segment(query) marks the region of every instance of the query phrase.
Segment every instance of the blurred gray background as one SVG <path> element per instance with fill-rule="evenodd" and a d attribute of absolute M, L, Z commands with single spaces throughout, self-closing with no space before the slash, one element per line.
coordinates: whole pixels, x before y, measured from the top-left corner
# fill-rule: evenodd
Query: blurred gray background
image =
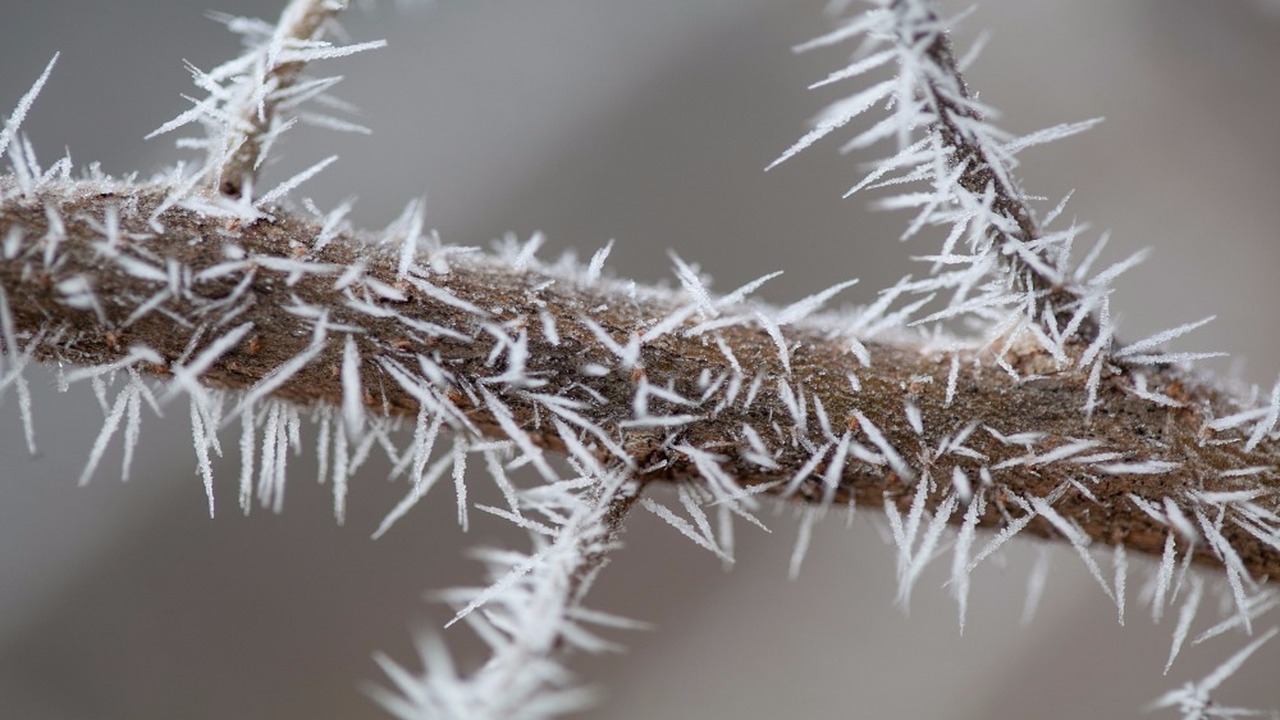
<path fill-rule="evenodd" d="M 616 237 L 611 268 L 648 282 L 669 278 L 667 248 L 704 265 L 722 291 L 775 268 L 787 273 L 764 288 L 766 297 L 784 303 L 849 277 L 863 278 L 843 299 L 866 303 L 934 246 L 896 244 L 903 216 L 867 213 L 864 199 L 840 200 L 867 158 L 841 158 L 832 139 L 766 175 L 760 170 L 803 131 L 806 118 L 847 89 L 803 90 L 845 60 L 845 49 L 797 57 L 788 48 L 826 29 L 821 1 L 709 0 L 444 0 L 402 11 L 388 4 L 350 13 L 344 24 L 356 40 L 386 37 L 391 46 L 323 69 L 347 75 L 337 94 L 364 107 L 372 138 L 297 129 L 265 181 L 278 180 L 336 150 L 343 159 L 300 191 L 326 208 L 355 192 L 357 225 L 381 228 L 409 199 L 426 193 L 429 221 L 451 243 L 483 244 L 507 231 L 549 233 L 550 252 L 591 250 Z M 62 396 L 40 372 L 33 373 L 40 453 L 27 455 L 12 395 L 0 407 L 0 718 L 380 718 L 363 691 L 382 679 L 370 656 L 380 650 L 416 668 L 411 631 L 439 628 L 448 614 L 422 593 L 475 580 L 479 569 L 463 552 L 477 543 L 521 543 L 500 521 L 477 517 L 468 536 L 457 530 L 448 492 L 432 498 L 376 543 L 368 535 L 401 494 L 375 465 L 354 484 L 346 526 L 337 526 L 305 460 L 296 463 L 284 514 L 235 511 L 235 453 L 221 464 L 218 517 L 210 521 L 187 441 L 184 408 L 148 423 L 131 482 L 119 483 L 117 446 L 87 488 L 74 487 L 102 416 L 87 387 Z M 1244 643 L 1238 636 L 1192 648 L 1162 677 L 1172 624 L 1131 610 L 1126 627 L 1071 554 L 1055 551 L 1045 600 L 1029 629 L 1018 626 L 1033 545 L 1022 544 L 976 575 L 967 630 L 960 638 L 942 567 L 924 579 L 908 617 L 893 606 L 893 558 L 868 511 L 848 529 L 835 517 L 820 528 L 799 581 L 785 579 L 795 523 L 786 511 L 771 518 L 772 536 L 744 527 L 732 572 L 649 515 L 633 517 L 621 551 L 591 596 L 595 607 L 656 623 L 656 631 L 617 634 L 627 654 L 581 659 L 575 666 L 608 696 L 590 718 L 772 718 L 1125 718 L 1173 684 L 1198 677 Z M 1122 283 L 1113 304 L 1130 339 L 1211 313 L 1221 317 L 1178 347 L 1229 350 L 1243 379 L 1270 386 L 1280 361 L 1280 145 L 1274 138 L 1280 107 L 1280 17 L 1262 4 L 1235 0 L 987 0 L 959 34 L 996 33 L 969 81 L 1016 132 L 1104 114 L 1108 122 L 1086 135 L 1027 155 L 1021 173 L 1029 189 L 1053 198 L 1077 187 L 1070 214 L 1114 234 L 1110 260 L 1151 244 L 1158 253 Z M 187 108 L 185 58 L 206 69 L 237 51 L 236 40 L 202 15 L 206 9 L 275 16 L 275 4 L 240 0 L 0 0 L 0 112 L 7 113 L 56 49 L 63 57 L 25 126 L 46 165 L 68 148 L 79 165 L 98 159 L 109 172 L 152 171 L 179 157 L 168 138 L 143 143 L 142 135 Z M 1254 706 L 1280 707 L 1274 680 L 1280 648 L 1271 647 L 1228 683 L 1225 698 Z M 444 634 L 472 663 L 474 644 L 457 628 Z"/>

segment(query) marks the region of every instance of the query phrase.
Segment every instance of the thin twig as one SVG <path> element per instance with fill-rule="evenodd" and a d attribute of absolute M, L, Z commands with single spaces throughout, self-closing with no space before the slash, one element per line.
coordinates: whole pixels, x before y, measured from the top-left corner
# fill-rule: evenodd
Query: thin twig
<path fill-rule="evenodd" d="M 226 159 L 218 174 L 218 190 L 229 197 L 239 197 L 247 180 L 252 180 L 258 171 L 266 137 L 276 119 L 276 108 L 281 92 L 293 86 L 301 76 L 307 62 L 301 60 L 278 62 L 278 56 L 281 51 L 298 42 L 318 40 L 323 36 L 326 24 L 347 8 L 347 0 L 291 0 L 282 13 L 275 30 L 258 82 L 260 89 L 242 107 L 231 109 L 239 118 L 242 136 L 238 145 Z"/>
<path fill-rule="evenodd" d="M 972 102 L 967 83 L 959 68 L 945 24 L 931 5 L 910 0 L 895 0 L 891 7 L 899 17 L 897 25 L 901 43 L 909 47 L 923 47 L 923 52 L 942 73 L 942 78 L 925 74 L 921 91 L 935 118 L 935 125 L 950 153 L 951 165 L 964 168 L 956 183 L 979 198 L 991 190 L 990 213 L 1009 221 L 1010 229 L 994 223 L 988 228 L 1000 250 L 999 257 L 1011 270 L 1015 283 L 1022 289 L 1040 296 L 1033 316 L 1039 319 L 1041 307 L 1048 307 L 1054 320 L 1053 333 L 1068 325 L 1083 298 L 1062 281 L 1047 274 L 1042 268 L 1056 264 L 1044 251 L 1034 251 L 1041 261 L 1040 267 L 1024 261 L 1015 248 L 1034 244 L 1042 234 L 1033 212 L 1003 159 L 994 156 L 979 142 L 970 128 L 987 122 Z M 1075 337 L 1082 347 L 1089 346 L 1099 335 L 1097 319 L 1089 315 L 1080 322 Z M 912 18 L 901 17 L 908 14 L 920 15 Z"/>

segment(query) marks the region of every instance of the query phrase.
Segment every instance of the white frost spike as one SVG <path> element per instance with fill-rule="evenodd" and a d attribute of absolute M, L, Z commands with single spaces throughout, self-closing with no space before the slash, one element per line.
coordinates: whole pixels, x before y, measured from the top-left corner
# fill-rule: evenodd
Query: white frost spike
<path fill-rule="evenodd" d="M 1280 378 L 1273 387 L 1269 405 L 1266 414 L 1254 428 L 1245 446 L 1246 451 L 1253 451 L 1257 446 L 1275 426 L 1280 416 Z"/>
<path fill-rule="evenodd" d="M 892 538 L 897 549 L 897 569 L 899 577 L 903 576 L 910 563 L 912 550 L 921 520 L 924 514 L 928 490 L 927 483 L 919 483 L 904 526 L 901 514 L 894 499 L 886 494 L 884 501 L 884 510 L 889 521 Z"/>
<path fill-rule="evenodd" d="M 785 379 L 779 379 L 778 384 L 778 396 L 787 409 L 793 426 L 802 434 L 808 434 L 807 415 L 805 408 L 803 395 L 798 395 Z"/>
<path fill-rule="evenodd" d="M 241 459 L 241 470 L 239 480 L 238 502 L 241 509 L 246 515 L 250 512 L 253 482 L 252 475 L 254 464 L 254 452 L 256 435 L 255 428 L 255 406 L 251 405 L 245 407 L 241 417 L 242 429 L 239 447 Z"/>
<path fill-rule="evenodd" d="M 194 395 L 189 397 L 190 417 L 193 434 L 193 447 L 197 457 L 198 471 L 202 479 L 209 507 L 210 517 L 214 516 L 215 505 L 213 487 L 212 467 L 209 455 L 209 444 L 206 433 L 206 429 L 200 404 Z"/>
<path fill-rule="evenodd" d="M 682 484 L 677 487 L 677 496 L 683 508 L 699 532 L 711 543 L 721 548 L 725 558 L 731 557 L 725 550 L 723 546 L 716 543 L 716 536 L 711 526 L 710 521 L 699 502 L 700 492 L 696 497 L 694 488 L 688 484 Z M 726 568 L 731 564 L 727 559 Z"/>
<path fill-rule="evenodd" d="M 312 62 L 317 60 L 334 59 L 348 56 L 373 49 L 379 49 L 386 46 L 385 40 L 376 40 L 344 46 L 333 46 L 326 42 L 311 42 L 310 46 L 291 49 L 280 48 L 277 55 L 272 61 L 273 65 L 297 62 Z"/>
<path fill-rule="evenodd" d="M 620 344 L 610 336 L 608 332 L 596 322 L 586 316 L 580 320 L 593 334 L 601 344 L 618 358 L 622 367 L 628 369 L 635 367 L 640 361 L 641 344 L 639 336 L 632 334 L 626 346 Z"/>
<path fill-rule="evenodd" d="M 871 363 L 871 357 L 869 351 L 863 343 L 856 337 L 851 335 L 847 338 L 850 344 L 850 350 L 859 361 L 863 367 L 870 367 Z"/>
<path fill-rule="evenodd" d="M 834 71 L 822 80 L 809 85 L 809 89 L 816 89 L 826 85 L 863 74 L 869 70 L 882 65 L 893 59 L 896 54 L 895 50 L 887 50 L 861 59 L 838 71 Z"/>
<path fill-rule="evenodd" d="M 598 282 L 601 276 L 605 262 L 611 252 L 614 245 L 614 240 L 610 239 L 605 246 L 596 251 L 593 255 L 583 276 L 582 284 L 588 286 L 592 285 Z"/>
<path fill-rule="evenodd" d="M 193 399 L 205 393 L 203 387 L 197 382 L 198 378 L 226 353 L 238 345 L 241 341 L 254 326 L 253 322 L 246 322 L 225 333 L 199 353 L 192 361 L 184 365 L 175 365 L 171 368 L 174 378 L 174 382 L 162 397 L 167 401 L 181 391 L 186 391 Z"/>
<path fill-rule="evenodd" d="M 44 86 L 61 53 L 55 53 L 33 85 L 20 99 L 0 131 L 0 155 L 2 155 L 17 133 L 27 113 Z"/>
<path fill-rule="evenodd" d="M 899 476 L 903 481 L 909 481 L 915 477 L 914 473 L 879 429 L 862 411 L 854 409 L 853 413 L 859 422 L 859 426 L 869 439 L 885 456 L 890 466 Z"/>
<path fill-rule="evenodd" d="M 951 571 L 951 583 L 958 607 L 958 618 L 960 634 L 963 635 L 966 620 L 971 574 L 969 567 L 969 560 L 980 514 L 984 508 L 984 499 L 980 496 L 971 501 L 967 499 L 961 499 L 968 504 L 961 527 L 955 542 Z"/>
<path fill-rule="evenodd" d="M 1156 579 L 1156 586 L 1151 605 L 1153 623 L 1158 623 L 1162 618 L 1175 569 L 1176 559 L 1175 536 L 1173 532 L 1169 532 L 1167 535 Z"/>
<path fill-rule="evenodd" d="M 1114 354 L 1114 358 L 1123 358 L 1140 354 L 1183 335 L 1208 323 L 1217 317 L 1211 315 L 1196 321 L 1188 323 L 1166 330 L 1134 343 L 1125 346 L 1117 350 Z"/>
<path fill-rule="evenodd" d="M 793 580 L 798 579 L 803 561 L 807 554 L 812 538 L 813 527 L 825 513 L 825 506 L 808 506 L 803 509 L 794 548 L 789 563 L 788 577 Z"/>
<path fill-rule="evenodd" d="M 933 558 L 936 547 L 944 529 L 958 504 L 956 496 L 952 493 L 941 503 L 934 513 L 904 575 L 899 579 L 898 604 L 904 608 L 908 607 L 912 590 L 924 569 Z M 920 486 L 926 485 L 926 481 L 921 481 Z"/>
<path fill-rule="evenodd" d="M 364 425 L 364 406 L 360 372 L 361 361 L 358 347 L 353 336 L 349 335 L 345 338 L 341 374 L 343 415 L 347 431 L 351 437 L 359 437 L 362 433 Z"/>
<path fill-rule="evenodd" d="M 1101 570 L 1089 551 L 1089 539 L 1087 535 L 1070 521 L 1065 518 L 1053 508 L 1043 498 L 1033 497 L 1030 502 L 1035 511 L 1044 518 L 1069 541 L 1091 574 L 1109 598 L 1115 601 L 1115 596 L 1112 587 L 1104 579 Z"/>
<path fill-rule="evenodd" d="M 984 426 L 988 433 L 1003 444 L 1010 445 L 1020 445 L 1028 448 L 1044 438 L 1045 433 L 1041 432 L 1031 431 L 1011 434 L 1006 436 L 994 428 L 989 426 Z"/>
<path fill-rule="evenodd" d="M 255 207 L 263 207 L 283 198 L 290 192 L 325 169 L 332 163 L 338 159 L 338 155 L 331 155 L 282 182 L 254 203 Z"/>
<path fill-rule="evenodd" d="M 125 431 L 124 436 L 121 480 L 125 481 L 129 480 L 131 465 L 140 434 L 141 415 L 140 411 L 142 393 L 146 388 L 136 370 L 130 369 L 129 374 L 129 395 L 126 405 Z"/>
<path fill-rule="evenodd" d="M 545 310 L 540 310 L 539 315 L 541 322 L 545 339 L 553 346 L 560 346 L 560 339 L 556 321 L 554 315 Z"/>
<path fill-rule="evenodd" d="M 15 225 L 9 229 L 5 236 L 0 254 L 5 260 L 12 260 L 16 258 L 22 243 L 24 233 L 22 227 Z"/>
<path fill-rule="evenodd" d="M 468 531 L 467 494 L 465 480 L 466 458 L 467 444 L 461 440 L 455 440 L 452 456 L 453 476 L 457 506 L 458 523 L 463 532 Z"/>
<path fill-rule="evenodd" d="M 1144 462 L 1124 463 L 1112 463 L 1095 466 L 1095 469 L 1103 473 L 1113 475 L 1158 475 L 1168 473 L 1180 467 L 1181 463 L 1167 461 L 1149 460 Z"/>
<path fill-rule="evenodd" d="M 952 353 L 950 361 L 944 407 L 950 407 L 954 399 L 957 390 L 959 369 L 959 356 Z"/>
<path fill-rule="evenodd" d="M 1030 453 L 1024 456 L 1012 458 L 995 465 L 993 469 L 1002 469 L 1010 467 L 1027 466 L 1042 466 L 1064 460 L 1099 445 L 1101 441 L 1085 439 L 1086 440 L 1073 440 L 1042 454 Z"/>
<path fill-rule="evenodd" d="M 150 348 L 143 345 L 134 345 L 129 348 L 129 353 L 117 361 L 100 365 L 79 368 L 67 373 L 62 379 L 60 384 L 63 389 L 70 385 L 83 380 L 103 376 L 120 370 L 134 367 L 137 363 L 144 362 L 159 363 L 163 361 L 160 355 Z M 5 307 L 3 291 L 0 288 L 0 315 L 3 315 Z"/>
<path fill-rule="evenodd" d="M 953 468 L 952 484 L 961 502 L 970 504 L 973 496 L 972 487 L 967 474 L 958 465 Z"/>
<path fill-rule="evenodd" d="M 728 307 L 742 302 L 751 294 L 768 281 L 783 274 L 783 271 L 773 271 L 746 283 L 727 294 L 715 300 L 714 305 L 718 308 Z"/>
<path fill-rule="evenodd" d="M 1171 525 L 1189 541 L 1194 544 L 1200 541 L 1200 534 L 1175 501 L 1169 497 L 1165 497 L 1163 503 L 1166 515 Z"/>
<path fill-rule="evenodd" d="M 30 341 L 25 352 L 19 355 L 17 340 L 13 318 L 7 296 L 2 285 L 0 285 L 0 341 L 3 341 L 8 357 L 9 368 L 7 374 L 0 376 L 0 398 L 9 383 L 14 383 L 19 400 L 19 410 L 29 452 L 34 455 L 36 451 L 31 395 L 26 379 L 22 373 L 33 352 L 40 343 L 40 336 Z"/>
<path fill-rule="evenodd" d="M 997 551 L 1013 537 L 1023 530 L 1037 515 L 1033 512 L 1028 512 L 1003 528 L 996 534 L 970 562 L 967 568 L 967 572 L 972 572 L 981 562 Z"/>
<path fill-rule="evenodd" d="M 1004 151 L 1012 155 L 1030 147 L 1044 144 L 1075 135 L 1088 130 L 1103 122 L 1103 118 L 1100 117 L 1073 123 L 1065 123 L 1042 129 L 1017 138 L 1005 144 Z"/>
<path fill-rule="evenodd" d="M 408 280 L 416 288 L 429 297 L 442 303 L 455 307 L 478 317 L 490 317 L 489 312 L 469 302 L 458 297 L 448 290 L 411 275 Z"/>
<path fill-rule="evenodd" d="M 673 331 L 697 311 L 696 308 L 686 306 L 672 312 L 644 332 L 639 339 L 640 344 L 648 343 L 661 337 Z"/>
<path fill-rule="evenodd" d="M 914 404 L 908 401 L 904 407 L 905 414 L 911 427 L 917 436 L 923 436 L 924 432 L 921 413 L 918 407 Z"/>
<path fill-rule="evenodd" d="M 813 144 L 827 135 L 843 126 L 894 92 L 899 81 L 894 79 L 881 82 L 831 106 L 824 110 L 816 121 L 814 129 L 807 133 L 775 160 L 764 169 L 770 170 Z"/>
<path fill-rule="evenodd" d="M 840 484 L 847 458 L 852 442 L 850 432 L 845 432 L 840 439 L 831 462 L 823 475 L 824 491 L 822 502 L 825 507 L 831 505 L 834 501 L 836 491 Z"/>
<path fill-rule="evenodd" d="M 1042 544 L 1037 546 L 1037 552 L 1034 564 L 1028 576 L 1028 581 L 1023 611 L 1021 618 L 1021 624 L 1025 627 L 1030 625 L 1041 601 L 1047 581 L 1050 561 L 1049 547 Z"/>
<path fill-rule="evenodd" d="M 282 507 L 284 488 L 286 452 L 283 440 L 281 417 L 282 402 L 268 402 L 263 426 L 262 445 L 257 492 L 259 501 L 263 507 L 270 507 L 274 513 L 279 513 Z"/>
<path fill-rule="evenodd" d="M 743 451 L 743 459 L 767 469 L 777 469 L 779 466 L 756 430 L 749 425 L 744 423 L 742 431 L 748 442 L 750 449 Z"/>
<path fill-rule="evenodd" d="M 391 527 L 421 500 L 434 485 L 453 465 L 453 455 L 444 455 L 418 476 L 412 478 L 413 484 L 408 494 L 385 517 L 372 535 L 372 539 L 377 539 L 384 535 Z M 434 445 L 434 434 L 439 430 L 439 420 L 438 415 L 430 430 L 431 436 L 430 442 Z M 345 442 L 345 435 L 339 434 L 340 441 Z M 430 454 L 428 448 L 422 455 Z"/>
<path fill-rule="evenodd" d="M 137 394 L 137 389 L 132 385 L 128 385 L 118 393 L 116 398 L 92 447 L 89 458 L 78 482 L 80 486 L 86 485 L 101 459 L 110 440 L 117 430 L 132 396 Z"/>
<path fill-rule="evenodd" d="M 793 476 L 782 493 L 782 497 L 788 497 L 794 493 L 800 487 L 801 483 L 811 475 L 822 461 L 831 447 L 833 443 L 827 443 L 814 452 L 804 464 Z"/>
<path fill-rule="evenodd" d="M 1128 563 L 1125 548 L 1122 543 L 1118 543 L 1114 546 L 1113 557 L 1115 597 L 1117 608 L 1119 626 L 1123 626 L 1125 622 L 1126 586 Z"/>
<path fill-rule="evenodd" d="M 785 338 L 782 334 L 778 324 L 762 312 L 757 312 L 756 317 L 760 324 L 766 331 L 776 346 L 779 358 L 784 368 L 785 373 L 788 377 L 791 375 L 790 354 Z"/>
<path fill-rule="evenodd" d="M 1214 420 L 1206 425 L 1207 428 L 1216 431 L 1220 431 L 1239 426 L 1247 422 L 1264 417 L 1269 413 L 1269 408 L 1254 408 L 1247 410 Z"/>
<path fill-rule="evenodd" d="M 1239 614 L 1229 617 L 1203 632 L 1192 641 L 1192 645 L 1196 645 L 1235 629 L 1243 628 L 1246 619 L 1252 621 L 1280 605 L 1280 598 L 1269 592 L 1261 592 L 1249 598 L 1249 606 L 1246 614 Z"/>
<path fill-rule="evenodd" d="M 1238 552 L 1222 534 L 1220 529 L 1224 510 L 1220 510 L 1216 522 L 1211 522 L 1198 507 L 1195 514 L 1209 544 L 1221 560 L 1227 575 L 1228 583 L 1235 599 L 1239 617 L 1243 620 L 1246 632 L 1251 634 L 1252 630 L 1248 612 L 1248 601 L 1245 593 L 1244 582 L 1249 581 L 1252 587 L 1251 578 Z"/>
<path fill-rule="evenodd" d="M 676 275 L 685 291 L 689 294 L 703 315 L 707 317 L 717 317 L 719 314 L 715 307 L 705 286 L 700 278 L 696 269 L 686 263 L 677 255 L 673 252 L 668 252 L 675 265 Z"/>
<path fill-rule="evenodd" d="M 1172 664 L 1179 653 L 1187 636 L 1201 599 L 1203 590 L 1203 581 L 1199 575 L 1191 575 L 1191 591 L 1183 603 L 1179 613 L 1179 617 L 1174 631 L 1170 653 L 1164 668 L 1164 673 L 1167 674 Z"/>
<path fill-rule="evenodd" d="M 723 561 L 727 563 L 732 563 L 732 558 L 723 552 L 708 536 L 694 528 L 688 521 L 678 516 L 667 507 L 647 497 L 641 497 L 640 502 L 643 507 L 669 524 L 696 544 L 713 553 Z"/>
<path fill-rule="evenodd" d="M 510 439 L 514 441 L 524 454 L 523 457 L 533 464 L 543 478 L 553 483 L 559 478 L 544 457 L 542 449 L 535 445 L 529 435 L 517 424 L 508 407 L 489 391 L 481 388 L 481 392 L 485 402 L 502 430 Z"/>
<path fill-rule="evenodd" d="M 788 306 L 780 311 L 776 318 L 778 325 L 786 325 L 800 321 L 817 310 L 832 297 L 841 291 L 858 283 L 858 279 L 851 279 L 837 284 L 820 292 L 809 296 Z"/>
<path fill-rule="evenodd" d="M 792 51 L 798 53 L 808 52 L 817 49 L 834 45 L 849 39 L 873 30 L 884 30 L 891 26 L 893 19 L 892 13 L 886 9 L 877 8 L 869 10 L 853 18 L 843 21 L 842 26 L 828 33 L 793 47 Z"/>
<path fill-rule="evenodd" d="M 519 249 L 511 260 L 512 267 L 516 270 L 521 271 L 527 269 L 534 260 L 537 252 L 546 241 L 545 235 L 541 231 L 533 233 L 527 241 L 521 245 Z"/>
<path fill-rule="evenodd" d="M 397 273 L 397 277 L 402 278 L 408 274 L 416 258 L 425 220 L 425 203 L 419 200 L 415 200 L 410 202 L 401 216 L 394 224 L 399 234 L 402 233 Z"/>

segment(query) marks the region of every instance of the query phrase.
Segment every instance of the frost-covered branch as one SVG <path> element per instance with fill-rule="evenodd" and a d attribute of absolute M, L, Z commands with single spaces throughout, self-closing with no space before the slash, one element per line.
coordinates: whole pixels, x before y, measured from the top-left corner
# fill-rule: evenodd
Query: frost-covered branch
<path fill-rule="evenodd" d="M 459 677 L 446 649 L 436 636 L 426 636 L 419 645 L 426 673 L 416 677 L 382 656 L 379 660 L 399 692 L 378 691 L 378 700 L 401 718 L 466 718 L 470 720 L 540 719 L 582 709 L 596 703 L 596 693 L 575 686 L 574 678 L 561 665 L 566 655 L 573 650 L 596 652 L 619 649 L 616 645 L 595 635 L 588 627 L 638 628 L 643 624 L 583 607 L 582 602 L 622 528 L 622 521 L 639 496 L 636 484 L 627 480 L 626 468 L 607 469 L 589 459 L 579 469 L 590 482 L 564 481 L 524 492 L 511 518 L 529 528 L 536 544 L 530 554 L 491 550 L 480 554 L 490 566 L 492 586 L 452 591 L 446 596 L 460 607 L 457 619 L 465 619 L 490 646 L 491 655 L 485 665 L 466 677 Z M 520 515 L 521 510 L 537 512 L 542 518 L 536 521 Z"/>
<path fill-rule="evenodd" d="M 893 62 L 897 75 L 875 83 L 830 106 L 817 118 L 815 127 L 773 163 L 773 167 L 888 100 L 892 112 L 843 146 L 847 152 L 896 138 L 898 153 L 879 162 L 847 195 L 867 189 L 907 187 L 911 189 L 879 202 L 883 208 L 912 208 L 918 213 L 903 235 L 904 240 L 935 224 L 949 229 L 940 253 L 922 258 L 934 265 L 927 279 L 902 281 L 901 290 L 932 299 L 938 292 L 952 295 L 946 307 L 916 321 L 931 322 L 967 317 L 979 319 L 995 339 L 1016 336 L 1029 324 L 1044 338 L 1042 344 L 1060 359 L 1083 353 L 1096 342 L 1110 343 L 1109 328 L 1102 328 L 1094 314 L 1104 309 L 1111 277 L 1103 274 L 1085 281 L 1092 256 L 1072 271 L 1069 257 L 1078 229 L 1046 233 L 1014 175 L 1018 152 L 1087 130 L 1099 120 L 1057 126 L 1016 138 L 990 122 L 998 113 L 971 96 L 949 37 L 951 23 L 927 0 L 880 0 L 877 7 L 847 21 L 835 31 L 797 47 L 801 52 L 827 47 L 856 37 L 863 40 L 852 62 L 811 87 L 817 87 L 861 77 Z M 1049 221 L 1061 214 L 1066 199 L 1047 216 Z"/>
<path fill-rule="evenodd" d="M 675 292 L 601 279 L 602 254 L 588 266 L 543 264 L 534 257 L 537 242 L 489 255 L 438 245 L 410 227 L 370 241 L 275 210 L 273 219 L 220 218 L 167 204 L 162 192 L 74 181 L 52 184 L 32 197 L 5 190 L 0 219 L 4 247 L 5 345 L 16 371 L 27 356 L 116 371 L 128 368 L 172 377 L 172 388 L 199 397 L 205 384 L 248 393 L 225 417 L 204 420 L 215 430 L 265 398 L 339 407 L 349 428 L 370 416 L 418 417 L 424 409 L 453 428 L 514 440 L 526 462 L 543 467 L 543 450 L 564 451 L 573 435 L 603 461 L 622 463 L 642 479 L 697 480 L 728 507 L 745 514 L 751 493 L 763 491 L 816 503 L 883 506 L 973 527 L 1019 528 L 1085 545 L 1094 540 L 1160 555 L 1172 542 L 1180 553 L 1219 564 L 1242 582 L 1280 573 L 1280 516 L 1275 514 L 1276 423 L 1280 398 L 1261 408 L 1242 407 L 1218 390 L 1159 362 L 1139 370 L 1108 364 L 1100 379 L 1093 419 L 1085 418 L 1088 378 L 1030 343 L 1013 348 L 997 363 L 982 351 L 936 351 L 917 337 L 858 338 L 887 321 L 874 307 L 852 315 L 813 317 L 835 288 L 779 310 L 748 301 L 753 285 L 721 298 L 708 293 L 694 268 L 679 263 L 682 290 Z"/>
<path fill-rule="evenodd" d="M 149 137 L 167 133 L 194 121 L 205 125 L 207 138 L 180 140 L 179 145 L 206 150 L 205 166 L 191 180 L 205 179 L 225 195 L 238 198 L 250 190 L 273 143 L 299 120 L 343 131 L 369 132 L 366 128 L 329 115 L 298 111 L 299 105 L 314 100 L 339 109 L 350 109 L 325 93 L 342 78 L 338 77 L 308 78 L 302 74 L 308 63 L 349 55 L 386 45 L 382 40 L 337 47 L 321 38 L 348 4 L 348 0 L 291 0 L 275 24 L 237 16 L 216 16 L 245 40 L 245 53 L 207 72 L 191 67 L 196 85 L 209 94 L 204 100 L 195 101 L 191 109 L 154 131 Z"/>

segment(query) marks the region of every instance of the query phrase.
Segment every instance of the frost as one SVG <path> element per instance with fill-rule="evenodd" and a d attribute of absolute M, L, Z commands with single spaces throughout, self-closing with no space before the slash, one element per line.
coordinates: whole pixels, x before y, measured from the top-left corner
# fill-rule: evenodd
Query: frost
<path fill-rule="evenodd" d="M 55 53 L 40 75 L 30 88 L 19 100 L 13 111 L 9 115 L 3 127 L 0 131 L 0 156 L 5 152 L 12 140 L 16 137 L 26 115 L 48 79 L 61 53 Z"/>
<path fill-rule="evenodd" d="M 1166 675 L 1178 655 L 1188 635 L 1190 627 L 1198 609 L 1203 591 L 1203 580 L 1194 574 L 1191 579 L 1191 590 L 1181 607 L 1174 632 L 1170 652 L 1164 668 L 1164 672 Z"/>
<path fill-rule="evenodd" d="M 116 398 L 110 410 L 107 414 L 102 427 L 94 443 L 78 484 L 82 486 L 86 485 L 100 461 L 108 444 L 118 429 L 121 420 L 124 416 L 127 408 L 135 401 L 135 397 L 138 391 L 135 386 L 129 385 L 117 393 Z"/>
<path fill-rule="evenodd" d="M 1090 553 L 1089 549 L 1090 539 L 1075 525 L 1064 517 L 1053 508 L 1043 498 L 1033 497 L 1028 500 L 1036 513 L 1047 520 L 1056 530 L 1062 534 L 1075 550 L 1088 570 L 1109 598 L 1118 603 L 1112 586 L 1104 578 L 1100 568 Z"/>
<path fill-rule="evenodd" d="M 1160 563 L 1156 578 L 1156 584 L 1153 597 L 1150 603 L 1152 612 L 1152 622 L 1159 622 L 1162 618 L 1174 574 L 1176 560 L 1175 537 L 1173 533 L 1168 533 L 1162 554 Z"/>
<path fill-rule="evenodd" d="M 977 524 L 981 513 L 985 508 L 985 497 L 981 494 L 972 499 L 961 498 L 962 502 L 968 503 L 960 530 L 955 541 L 950 580 L 958 607 L 958 618 L 960 633 L 963 634 L 967 612 L 971 572 L 969 558 L 976 534 Z"/>
<path fill-rule="evenodd" d="M 279 184 L 256 201 L 257 206 L 264 207 L 277 202 L 302 184 L 322 171 L 337 160 L 337 155 L 328 157 L 287 179 Z"/>
<path fill-rule="evenodd" d="M 326 320 L 323 316 L 316 325 L 311 342 L 301 353 L 278 367 L 249 389 L 236 407 L 229 415 L 227 420 L 231 420 L 254 407 L 257 403 L 293 378 L 300 370 L 312 362 L 324 349 L 326 342 Z"/>
<path fill-rule="evenodd" d="M 818 506 L 805 508 L 802 512 L 797 536 L 791 557 L 790 557 L 788 573 L 790 578 L 794 580 L 799 577 L 801 567 L 806 556 L 812 539 L 813 526 L 822 518 L 825 508 Z"/>
<path fill-rule="evenodd" d="M 1042 599 L 1047 582 L 1050 558 L 1048 548 L 1040 545 L 1037 549 L 1036 559 L 1028 577 L 1027 587 L 1021 619 L 1021 624 L 1025 627 L 1030 625 Z"/>
<path fill-rule="evenodd" d="M 866 433 L 868 438 L 884 455 L 891 468 L 905 481 L 913 479 L 915 474 L 885 437 L 878 427 L 860 410 L 854 410 L 853 414 L 859 422 L 860 428 Z"/>
<path fill-rule="evenodd" d="M 1246 451 L 1252 451 L 1275 426 L 1280 417 L 1280 379 L 1273 387 L 1269 404 L 1266 409 L 1266 413 L 1263 417 L 1255 426 L 1245 446 Z"/>
<path fill-rule="evenodd" d="M 180 391 L 185 391 L 194 398 L 204 394 L 203 387 L 197 381 L 219 358 L 238 345 L 253 328 L 253 322 L 246 322 L 225 333 L 207 346 L 189 363 L 173 367 L 174 383 L 166 394 L 166 399 Z"/>
<path fill-rule="evenodd" d="M 1221 684 L 1238 670 L 1250 656 L 1279 632 L 1280 628 L 1272 628 L 1229 658 L 1208 675 L 1198 682 L 1189 683 L 1179 689 L 1171 691 L 1152 703 L 1151 708 L 1177 707 L 1183 713 L 1185 718 L 1222 718 L 1261 714 L 1255 711 L 1220 706 L 1212 701 L 1210 696 Z"/>

